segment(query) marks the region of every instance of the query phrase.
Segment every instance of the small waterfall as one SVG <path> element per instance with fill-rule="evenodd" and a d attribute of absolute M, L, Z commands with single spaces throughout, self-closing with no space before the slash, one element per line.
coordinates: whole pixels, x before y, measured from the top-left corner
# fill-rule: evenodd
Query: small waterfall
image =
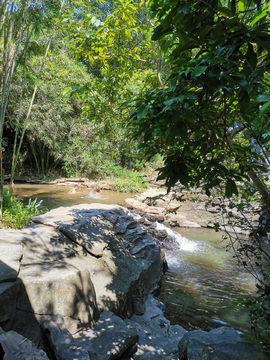
<path fill-rule="evenodd" d="M 156 221 L 153 225 L 156 230 L 159 231 L 165 231 L 168 235 L 168 237 L 176 241 L 179 245 L 180 250 L 185 251 L 183 252 L 197 253 L 206 252 L 207 248 L 207 244 L 201 241 L 197 241 L 189 239 L 185 237 L 173 230 L 169 228 L 164 225 L 157 222 Z"/>

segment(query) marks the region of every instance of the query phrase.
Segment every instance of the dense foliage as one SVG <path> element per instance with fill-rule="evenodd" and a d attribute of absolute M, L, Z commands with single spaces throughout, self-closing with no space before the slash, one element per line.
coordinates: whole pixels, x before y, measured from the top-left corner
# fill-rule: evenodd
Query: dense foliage
<path fill-rule="evenodd" d="M 155 65 L 155 47 L 151 47 L 151 33 L 145 20 L 146 6 L 144 2 L 134 5 L 130 2 L 89 2 L 75 1 L 63 6 L 60 13 L 55 11 L 47 21 L 44 31 L 33 31 L 27 42 L 27 51 L 20 53 L 11 85 L 11 91 L 8 95 L 9 105 L 6 110 L 3 145 L 5 149 L 3 161 L 5 170 L 9 174 L 12 163 L 17 165 L 17 173 L 30 172 L 37 174 L 52 174 L 54 169 L 62 171 L 64 176 L 86 176 L 92 178 L 110 176 L 111 168 L 117 166 L 128 167 L 133 170 L 141 170 L 145 162 L 138 152 L 136 142 L 128 140 L 128 129 L 129 111 L 122 107 L 123 103 L 142 92 L 142 90 L 159 86 Z M 36 28 L 40 29 L 34 17 L 30 22 Z M 139 26 L 135 20 L 138 12 L 141 19 Z M 15 160 L 12 150 L 14 141 L 14 151 L 19 155 Z M 18 150 L 18 143 L 23 140 L 24 133 L 26 138 L 20 145 Z M 45 14 L 51 14 L 48 7 Z M 21 44 L 26 44 L 23 37 Z M 119 46 L 119 41 L 126 46 Z M 50 51 L 46 52 L 49 44 Z"/>
<path fill-rule="evenodd" d="M 132 112 L 132 123 L 136 139 L 141 140 L 141 145 L 150 156 L 159 152 L 166 156 L 165 166 L 161 171 L 161 178 L 166 178 L 167 187 L 171 187 L 178 181 L 185 185 L 203 185 L 206 191 L 225 180 L 227 197 L 237 193 L 235 182 L 255 176 L 253 170 L 266 173 L 269 153 L 269 147 L 264 140 L 269 136 L 269 112 L 270 104 L 269 81 L 269 44 L 270 38 L 269 29 L 270 23 L 265 18 L 269 10 L 269 4 L 259 6 L 261 2 L 247 1 L 232 1 L 225 5 L 219 1 L 169 1 L 165 3 L 158 1 L 152 1 L 151 9 L 159 21 L 151 39 L 158 40 L 163 47 L 170 48 L 169 61 L 172 70 L 166 86 L 162 89 L 145 93 L 137 102 L 137 109 Z M 264 200 L 270 205 L 269 196 L 265 196 Z"/>

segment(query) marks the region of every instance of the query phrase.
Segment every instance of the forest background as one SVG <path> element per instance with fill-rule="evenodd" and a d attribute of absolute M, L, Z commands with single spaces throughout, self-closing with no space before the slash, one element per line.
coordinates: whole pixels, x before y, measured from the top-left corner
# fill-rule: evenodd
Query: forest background
<path fill-rule="evenodd" d="M 253 266 L 260 270 L 258 281 L 258 298 L 241 300 L 251 310 L 252 324 L 258 340 L 265 347 L 269 347 L 270 301 L 269 256 L 261 244 L 269 237 L 270 216 L 269 173 L 270 128 L 269 124 L 270 94 L 269 90 L 270 44 L 269 21 L 270 3 L 266 1 L 218 1 L 214 0 L 182 1 L 96 1 L 22 0 L 13 2 L 2 0 L 0 10 L 1 62 L 0 84 L 1 92 L 0 125 L 0 162 L 1 178 L 10 173 L 11 184 L 15 171 L 33 173 L 42 177 L 61 172 L 66 176 L 107 177 L 122 177 L 121 190 L 140 191 L 143 186 L 131 188 L 130 176 L 148 165 L 156 167 L 159 163 L 160 179 L 164 179 L 168 190 L 179 182 L 186 187 L 201 187 L 207 194 L 214 193 L 233 200 L 231 207 L 237 212 L 232 221 L 250 228 L 252 236 L 235 250 L 241 264 L 251 271 Z M 259 227 L 255 229 L 247 221 L 246 211 L 253 212 L 252 200 L 258 196 L 261 202 Z M 247 258 L 252 267 L 247 267 Z"/>

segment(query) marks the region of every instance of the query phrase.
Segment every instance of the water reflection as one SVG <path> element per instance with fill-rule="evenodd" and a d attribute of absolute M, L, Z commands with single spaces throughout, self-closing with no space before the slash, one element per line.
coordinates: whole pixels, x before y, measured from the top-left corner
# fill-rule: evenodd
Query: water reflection
<path fill-rule="evenodd" d="M 75 193 L 69 194 L 69 191 L 74 187 L 71 185 L 52 185 L 20 184 L 16 184 L 13 194 L 26 201 L 30 198 L 33 199 L 43 200 L 42 205 L 49 210 L 62 206 L 70 206 L 77 205 L 83 203 L 92 203 L 115 204 L 124 203 L 124 200 L 128 197 L 133 197 L 135 194 L 127 193 L 118 193 L 113 191 L 105 190 L 102 191 L 102 194 L 97 194 L 91 189 L 81 186 Z"/>
<path fill-rule="evenodd" d="M 226 250 L 226 243 L 222 242 L 222 234 L 205 229 L 182 229 L 176 229 L 180 237 L 180 246 L 179 250 L 166 250 L 166 256 L 169 267 L 169 271 L 164 277 L 160 296 L 163 302 L 166 304 L 165 315 L 173 324 L 179 324 L 188 329 L 200 329 L 209 330 L 222 325 L 226 324 L 245 334 L 249 334 L 248 312 L 241 306 L 236 306 L 232 305 L 233 301 L 240 297 L 245 297 L 251 294 L 255 294 L 254 278 L 248 274 L 239 269 L 233 257 L 233 254 Z"/>

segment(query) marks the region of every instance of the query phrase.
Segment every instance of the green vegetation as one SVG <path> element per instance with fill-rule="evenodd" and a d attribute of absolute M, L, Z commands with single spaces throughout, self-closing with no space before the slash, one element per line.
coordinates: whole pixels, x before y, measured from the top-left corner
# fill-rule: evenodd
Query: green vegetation
<path fill-rule="evenodd" d="M 223 197 L 230 198 L 235 194 L 237 217 L 231 223 L 235 226 L 246 226 L 251 232 L 250 238 L 245 241 L 230 235 L 231 243 L 240 264 L 253 274 L 257 281 L 258 298 L 244 300 L 245 305 L 251 310 L 252 328 L 258 341 L 269 350 L 270 308 L 270 262 L 269 249 L 265 251 L 262 245 L 264 240 L 269 243 L 270 200 L 268 170 L 270 150 L 269 146 L 270 86 L 269 66 L 270 62 L 270 24 L 268 20 L 270 9 L 270 3 L 258 1 L 181 1 L 171 0 L 166 2 L 155 0 L 151 2 L 152 17 L 158 20 L 151 39 L 159 43 L 163 53 L 167 52 L 167 64 L 171 68 L 164 88 L 147 92 L 137 98 L 136 107 L 131 113 L 131 128 L 133 139 L 140 142 L 140 146 L 148 157 L 158 153 L 163 154 L 165 163 L 160 170 L 159 179 L 165 179 L 168 190 L 178 182 L 188 188 L 194 186 L 201 187 L 207 194 L 211 194 L 211 189 L 219 187 Z M 248 224 L 244 211 L 252 212 L 252 202 L 243 203 L 247 189 L 237 184 L 253 182 L 253 194 L 259 194 L 261 201 L 260 221 L 261 226 L 257 229 Z M 246 264 L 253 264 L 251 269 Z"/>
<path fill-rule="evenodd" d="M 142 192 L 146 190 L 149 186 L 148 183 L 142 175 L 141 173 L 136 172 L 132 172 L 119 166 L 117 167 L 113 167 L 110 172 L 110 174 L 112 181 L 112 188 L 117 191 L 124 192 Z M 114 182 L 113 178 L 115 178 Z"/>
<path fill-rule="evenodd" d="M 222 198 L 234 199 L 231 206 L 238 217 L 231 219 L 233 226 L 247 224 L 252 236 L 244 243 L 238 238 L 231 238 L 239 263 L 253 273 L 258 282 L 258 299 L 241 300 L 251 311 L 254 332 L 263 346 L 268 347 L 270 294 L 269 257 L 261 244 L 269 239 L 270 229 L 269 157 L 270 153 L 270 74 L 270 2 L 240 0 L 220 1 L 216 0 L 198 1 L 181 0 L 123 1 L 44 1 L 16 0 L 11 4 L 5 0 L 0 4 L 0 48 L 1 58 L 0 83 L 0 175 L 10 173 L 12 182 L 14 171 L 46 177 L 48 173 L 60 173 L 68 177 L 85 176 L 91 179 L 112 179 L 113 188 L 118 191 L 142 191 L 147 185 L 138 172 L 150 166 L 159 167 L 159 179 L 164 179 L 168 190 L 179 182 L 187 188 L 200 187 L 208 194 L 219 189 Z M 7 226 L 20 226 L 15 218 L 20 214 L 20 223 L 24 223 L 24 207 L 11 196 L 4 194 L 2 221 Z M 254 213 L 252 201 L 256 195 L 260 198 L 259 227 L 255 227 L 244 218 L 247 211 Z M 29 203 L 25 210 L 29 214 L 35 211 L 37 203 Z M 149 163 L 157 155 L 164 161 Z M 247 267 L 247 257 L 253 265 L 252 270 Z M 3 195 L 3 180 L 0 188 Z"/>
<path fill-rule="evenodd" d="M 32 217 L 46 211 L 46 209 L 42 209 L 41 205 L 42 201 L 38 202 L 36 198 L 33 202 L 30 198 L 26 206 L 21 200 L 17 200 L 15 196 L 11 194 L 4 191 L 3 196 L 4 194 L 3 201 L 3 214 L 0 225 L 4 228 L 10 228 L 8 227 L 19 229 L 24 227 L 30 223 Z"/>

